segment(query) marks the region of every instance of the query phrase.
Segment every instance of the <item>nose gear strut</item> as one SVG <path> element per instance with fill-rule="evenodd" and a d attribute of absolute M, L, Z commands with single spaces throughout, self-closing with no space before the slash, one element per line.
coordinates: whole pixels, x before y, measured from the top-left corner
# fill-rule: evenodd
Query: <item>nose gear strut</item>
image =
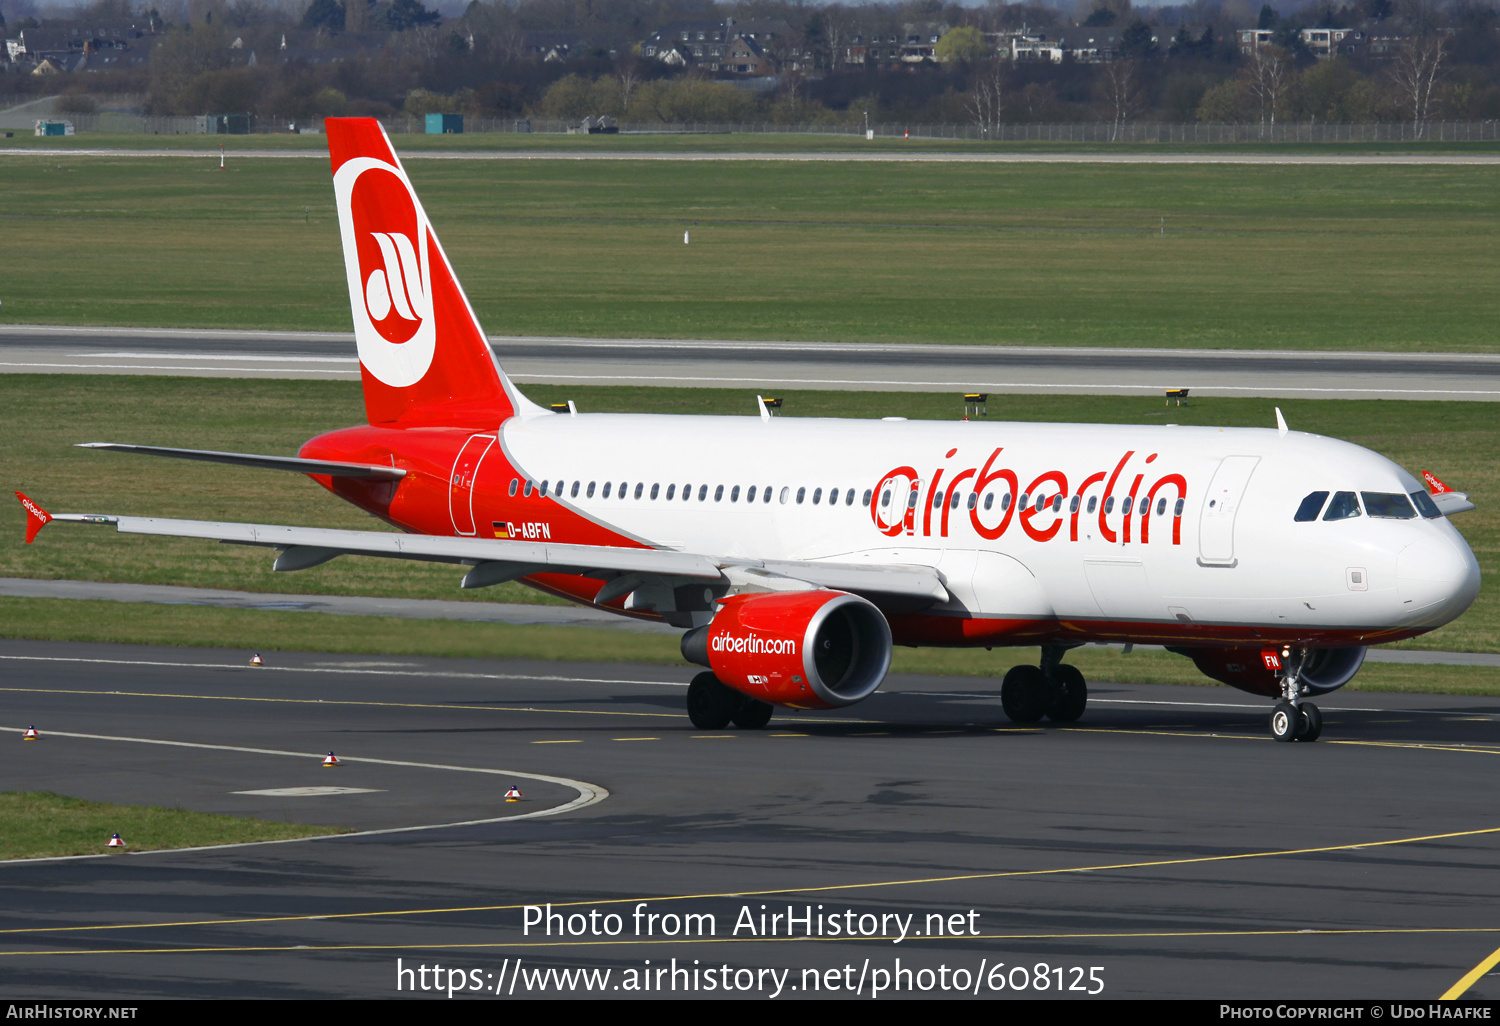
<path fill-rule="evenodd" d="M 1278 742 L 1313 741 L 1322 733 L 1322 714 L 1313 703 L 1302 701 L 1302 696 L 1306 689 L 1300 680 L 1302 669 L 1310 655 L 1307 647 L 1282 646 L 1279 655 L 1279 663 L 1282 697 L 1275 705 L 1270 720 L 1270 727 L 1273 738 Z"/>

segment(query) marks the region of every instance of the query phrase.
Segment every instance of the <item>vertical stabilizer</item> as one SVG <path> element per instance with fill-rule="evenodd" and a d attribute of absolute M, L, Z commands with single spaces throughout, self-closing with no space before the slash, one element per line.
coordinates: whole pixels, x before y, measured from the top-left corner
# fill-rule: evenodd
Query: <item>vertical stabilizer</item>
<path fill-rule="evenodd" d="M 482 426 L 490 429 L 531 404 L 520 396 L 498 365 L 489 344 L 383 128 L 372 118 L 332 118 L 325 120 L 348 285 L 368 419 L 371 424 Z"/>

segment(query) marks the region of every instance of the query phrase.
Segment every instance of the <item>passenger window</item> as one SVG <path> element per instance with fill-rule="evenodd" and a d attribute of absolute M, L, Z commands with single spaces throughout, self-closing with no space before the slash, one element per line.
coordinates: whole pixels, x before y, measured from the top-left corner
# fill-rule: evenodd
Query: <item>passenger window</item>
<path fill-rule="evenodd" d="M 756 500 L 757 486 L 750 486 L 746 494 L 746 498 L 747 504 L 752 503 Z"/>
<path fill-rule="evenodd" d="M 634 493 L 634 498 L 639 501 L 642 497 L 644 487 L 644 483 L 638 483 L 635 488 Z"/>
<path fill-rule="evenodd" d="M 1094 513 L 1097 507 L 1097 503 L 1098 501 L 1097 496 L 1093 496 L 1088 499 L 1086 510 L 1086 513 L 1090 514 Z"/>
<path fill-rule="evenodd" d="M 577 498 L 580 490 L 581 482 L 575 480 L 572 485 L 570 497 Z"/>
<path fill-rule="evenodd" d="M 1080 496 L 1075 495 L 1071 499 L 1069 505 L 1069 513 L 1076 513 L 1079 511 L 1080 503 Z"/>
<path fill-rule="evenodd" d="M 1104 505 L 1104 513 L 1107 515 L 1113 513 L 1114 503 L 1114 498 L 1112 496 L 1106 498 Z"/>
<path fill-rule="evenodd" d="M 620 485 L 618 494 L 620 499 L 623 500 L 627 497 L 628 482 L 622 482 Z"/>
<path fill-rule="evenodd" d="M 1430 497 L 1425 491 L 1417 491 L 1409 494 L 1421 516 L 1430 519 L 1441 517 L 1442 513 Z"/>
<path fill-rule="evenodd" d="M 1323 516 L 1323 521 L 1334 521 L 1357 517 L 1361 514 L 1355 493 L 1351 491 L 1335 492 Z"/>
<path fill-rule="evenodd" d="M 1043 509 L 1047 502 L 1046 497 L 1039 495 L 1036 500 L 1034 511 L 1039 512 Z"/>
<path fill-rule="evenodd" d="M 780 491 L 780 496 L 779 500 L 781 504 L 786 504 L 788 501 L 790 490 L 788 486 L 783 486 Z"/>
<path fill-rule="evenodd" d="M 1366 512 L 1372 518 L 1411 519 L 1416 517 L 1416 512 L 1407 496 L 1401 493 L 1362 492 L 1361 495 Z"/>
<path fill-rule="evenodd" d="M 1060 493 L 1054 499 L 1052 504 L 1053 512 L 1058 512 L 1062 509 L 1063 497 Z"/>
<path fill-rule="evenodd" d="M 978 493 L 970 493 L 966 505 L 967 510 L 972 511 L 976 508 L 978 500 Z"/>
<path fill-rule="evenodd" d="M 955 489 L 950 495 L 949 508 L 952 509 L 957 509 L 962 497 Z"/>
<path fill-rule="evenodd" d="M 854 505 L 855 501 L 856 490 L 852 488 L 847 490 L 845 497 L 845 505 L 850 506 Z"/>
<path fill-rule="evenodd" d="M 882 493 L 881 502 L 880 504 L 882 508 L 889 507 L 892 495 L 891 490 L 887 489 Z"/>
<path fill-rule="evenodd" d="M 549 480 L 544 480 L 541 485 L 538 492 L 539 496 L 545 496 L 549 486 Z"/>
<path fill-rule="evenodd" d="M 724 490 L 724 486 L 721 484 L 716 486 L 714 494 L 714 501 L 718 502 L 722 501 Z"/>
<path fill-rule="evenodd" d="M 1002 512 L 1008 510 L 1012 503 L 1012 497 L 1011 493 L 1007 492 L 1001 497 L 1001 508 Z M 989 508 L 987 504 L 986 508 Z"/>
<path fill-rule="evenodd" d="M 812 504 L 815 505 L 819 504 L 823 492 L 822 488 L 815 488 L 812 498 Z"/>
<path fill-rule="evenodd" d="M 866 489 L 863 495 L 861 505 L 864 507 L 870 507 L 873 497 L 873 490 Z"/>
<path fill-rule="evenodd" d="M 796 504 L 803 504 L 806 492 L 806 487 L 799 487 L 796 494 Z M 915 496 L 915 492 L 912 492 L 913 496 Z"/>
<path fill-rule="evenodd" d="M 985 496 L 983 507 L 987 512 L 992 506 L 994 497 L 993 492 Z"/>
<path fill-rule="evenodd" d="M 740 486 L 733 486 L 730 497 L 730 502 L 737 502 L 741 491 Z"/>
<path fill-rule="evenodd" d="M 764 486 L 762 490 L 763 498 L 762 500 L 763 504 L 769 504 L 772 499 L 772 486 Z"/>
<path fill-rule="evenodd" d="M 596 482 L 590 481 L 586 490 L 586 497 L 591 499 L 594 495 Z"/>
<path fill-rule="evenodd" d="M 508 493 L 510 497 L 515 497 L 519 487 L 519 480 L 513 478 L 510 484 Z"/>
<path fill-rule="evenodd" d="M 690 501 L 693 489 L 691 484 L 684 486 L 682 492 L 684 501 Z"/>
<path fill-rule="evenodd" d="M 603 487 L 602 494 L 602 498 L 608 499 L 611 496 L 612 482 L 606 481 Z"/>
<path fill-rule="evenodd" d="M 935 490 L 933 494 L 933 500 L 932 504 L 934 509 L 939 509 L 943 506 L 944 493 L 940 490 Z"/>
<path fill-rule="evenodd" d="M 1018 509 L 1023 510 L 1028 506 L 1030 498 L 1029 493 L 1022 493 L 1018 502 Z"/>
<path fill-rule="evenodd" d="M 650 499 L 654 501 L 658 498 L 660 488 L 659 484 L 654 483 L 651 488 L 650 495 Z"/>
<path fill-rule="evenodd" d="M 1329 495 L 1329 491 L 1314 491 L 1303 499 L 1294 516 L 1294 522 L 1309 522 L 1316 521 Z"/>
<path fill-rule="evenodd" d="M 909 492 L 907 506 L 908 509 L 914 509 L 918 501 L 918 490 L 914 488 Z"/>
<path fill-rule="evenodd" d="M 1156 508 L 1156 515 L 1161 516 L 1165 513 L 1166 503 L 1166 499 L 1163 497 L 1158 500 Z"/>
<path fill-rule="evenodd" d="M 1174 506 L 1174 516 L 1179 517 L 1182 515 L 1185 507 L 1185 499 L 1179 497 Z"/>
<path fill-rule="evenodd" d="M 1126 516 L 1131 515 L 1134 502 L 1134 496 L 1129 496 L 1124 501 L 1122 508 L 1122 514 Z"/>
<path fill-rule="evenodd" d="M 698 498 L 700 502 L 706 501 L 708 486 L 705 484 L 699 487 Z"/>

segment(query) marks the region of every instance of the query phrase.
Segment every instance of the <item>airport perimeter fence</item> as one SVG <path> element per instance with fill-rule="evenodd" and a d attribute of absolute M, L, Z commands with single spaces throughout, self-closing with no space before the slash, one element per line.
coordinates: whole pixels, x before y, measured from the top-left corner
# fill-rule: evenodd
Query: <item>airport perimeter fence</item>
<path fill-rule="evenodd" d="M 1109 144 L 1386 143 L 1500 141 L 1500 121 L 1442 121 L 1357 124 L 1335 123 L 1151 123 L 1145 122 L 1011 123 L 983 128 L 975 124 L 872 124 L 868 130 L 877 139 L 900 139 Z M 863 124 L 699 123 L 621 123 L 621 134 L 728 135 L 773 134 L 864 138 L 867 131 Z M 78 132 L 172 135 L 199 133 L 199 120 L 193 117 L 150 117 L 111 112 L 52 115 L 72 122 Z M 483 118 L 465 117 L 466 133 L 557 134 L 580 132 L 577 122 L 552 119 Z M 255 133 L 287 133 L 292 127 L 305 132 L 322 132 L 322 118 L 294 122 L 289 119 L 256 118 Z M 390 134 L 423 134 L 426 128 L 422 117 L 401 115 L 379 119 Z"/>

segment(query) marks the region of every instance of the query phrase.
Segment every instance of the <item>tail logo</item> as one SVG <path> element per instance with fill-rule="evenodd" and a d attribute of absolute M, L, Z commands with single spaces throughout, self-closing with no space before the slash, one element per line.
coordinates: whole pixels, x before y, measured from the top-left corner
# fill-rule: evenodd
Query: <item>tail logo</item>
<path fill-rule="evenodd" d="M 408 179 L 399 167 L 374 158 L 362 157 L 346 161 L 336 174 L 334 180 L 357 345 L 361 363 L 375 378 L 392 387 L 407 387 L 420 381 L 432 363 L 436 340 L 431 301 L 430 228 Z"/>

